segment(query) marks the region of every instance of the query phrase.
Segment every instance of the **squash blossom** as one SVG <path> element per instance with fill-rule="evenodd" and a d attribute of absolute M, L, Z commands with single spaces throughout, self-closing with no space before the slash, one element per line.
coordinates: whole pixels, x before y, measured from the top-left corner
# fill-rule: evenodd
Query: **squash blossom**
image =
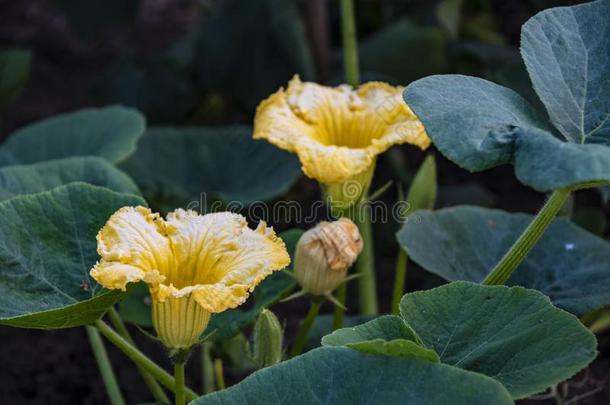
<path fill-rule="evenodd" d="M 356 89 L 344 84 L 333 88 L 310 82 L 302 82 L 296 75 L 289 83 L 287 89 L 281 89 L 262 102 L 257 109 L 254 125 L 254 139 L 264 139 L 281 148 L 298 155 L 305 175 L 321 183 L 325 197 L 335 209 L 345 210 L 361 200 L 367 193 L 372 178 L 377 156 L 394 145 L 407 143 L 426 149 L 431 143 L 422 124 L 402 98 L 403 88 L 380 82 L 365 83 Z"/>
<path fill-rule="evenodd" d="M 305 232 L 298 241 L 295 253 L 294 271 L 295 277 L 304 291 L 315 296 L 329 296 L 346 278 L 348 270 L 357 259 L 363 248 L 363 242 L 357 226 L 350 220 L 346 218 L 341 218 L 337 221 L 331 222 L 321 222 L 313 228 Z"/>
<path fill-rule="evenodd" d="M 197 343 L 207 325 L 211 315 L 243 304 L 252 290 L 266 277 L 274 271 L 285 267 L 291 262 L 284 243 L 263 221 L 252 231 L 243 216 L 227 212 L 199 215 L 195 212 L 178 209 L 167 215 L 166 220 L 143 206 L 122 208 L 113 214 L 97 235 L 98 252 L 102 259 L 90 271 L 91 276 L 105 288 L 126 290 L 127 284 L 142 281 L 148 283 L 152 301 L 153 323 L 158 336 L 165 346 L 171 349 L 186 349 Z"/>

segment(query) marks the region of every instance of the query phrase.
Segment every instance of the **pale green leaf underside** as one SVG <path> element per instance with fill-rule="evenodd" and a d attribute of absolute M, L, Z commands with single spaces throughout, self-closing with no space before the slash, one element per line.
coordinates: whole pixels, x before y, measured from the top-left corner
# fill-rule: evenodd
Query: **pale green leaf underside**
<path fill-rule="evenodd" d="M 497 210 L 463 206 L 434 211 L 419 211 L 414 214 L 416 219 L 405 224 L 398 234 L 399 243 L 408 252 L 410 257 L 424 268 L 450 281 L 461 280 L 481 282 L 532 220 L 533 216 L 522 214 L 511 214 Z M 579 316 L 610 303 L 610 243 L 563 219 L 558 219 L 553 222 L 533 249 L 508 280 L 508 285 L 520 285 L 538 290 L 550 297 L 555 305 Z"/>
<path fill-rule="evenodd" d="M 0 324 L 34 328 L 60 328 L 84 325 L 98 318 L 121 294 L 115 291 L 105 291 L 89 277 L 89 271 L 98 258 L 96 250 L 96 234 L 113 212 L 125 205 L 146 205 L 141 198 L 82 183 L 74 183 L 45 192 L 21 196 L 0 202 Z"/>
<path fill-rule="evenodd" d="M 603 0 L 570 7 L 559 7 L 542 11 L 526 22 L 522 28 L 521 39 L 521 52 L 536 91 L 546 108 L 552 122 L 566 139 L 577 143 L 602 142 L 610 146 L 610 46 L 610 1 Z"/>
<path fill-rule="evenodd" d="M 0 148 L 0 166 L 23 164 L 29 164 L 43 161 L 78 156 L 97 156 L 114 163 L 122 161 L 134 151 L 137 140 L 143 134 L 145 127 L 144 117 L 136 110 L 119 106 L 85 109 L 70 113 L 59 115 L 33 124 L 20 129 L 10 135 L 8 139 Z"/>
<path fill-rule="evenodd" d="M 412 340 L 400 339 L 387 340 L 381 339 L 374 339 L 365 341 L 350 343 L 346 344 L 346 347 L 365 353 L 389 356 L 408 357 L 417 358 L 437 363 L 440 361 L 437 353 L 418 344 Z"/>
<path fill-rule="evenodd" d="M 341 328 L 322 338 L 322 345 L 327 346 L 344 346 L 348 344 L 376 339 L 390 340 L 399 339 L 411 340 L 416 342 L 420 341 L 416 334 L 399 316 L 391 315 L 384 315 L 362 324 L 356 326 Z"/>
<path fill-rule="evenodd" d="M 295 358 L 258 371 L 232 387 L 200 398 L 192 403 L 205 405 L 224 404 L 316 404 L 321 403 L 348 404 L 421 405 L 444 405 L 448 403 L 455 405 L 513 404 L 511 398 L 502 385 L 488 377 L 449 366 L 413 358 L 372 355 L 341 347 L 322 347 Z"/>
<path fill-rule="evenodd" d="M 454 282 L 431 290 L 412 293 L 404 296 L 400 306 L 401 316 L 418 333 L 426 347 L 433 348 L 439 355 L 443 363 L 484 374 L 500 381 L 516 400 L 541 391 L 570 377 L 583 368 L 596 357 L 596 339 L 573 315 L 552 306 L 548 298 L 536 291 L 519 287 L 487 286 L 466 282 Z"/>
<path fill-rule="evenodd" d="M 263 141 L 253 141 L 251 128 L 243 126 L 212 128 L 155 128 L 148 130 L 138 145 L 138 150 L 123 166 L 141 188 L 148 200 L 158 202 L 160 206 L 189 206 L 205 210 L 205 205 L 218 197 L 225 202 L 251 203 L 255 201 L 271 199 L 285 193 L 300 175 L 300 166 L 296 157 Z"/>
<path fill-rule="evenodd" d="M 22 165 L 8 166 L 0 168 L 0 201 L 19 195 L 35 193 L 49 190 L 53 188 L 73 182 L 83 182 L 98 186 L 105 187 L 114 191 L 130 194 L 139 194 L 139 190 L 133 181 L 124 173 L 104 159 L 93 157 L 75 157 L 42 162 L 29 165 Z"/>
<path fill-rule="evenodd" d="M 485 170 L 503 164 L 514 164 L 517 178 L 523 183 L 539 191 L 548 191 L 564 187 L 599 186 L 610 183 L 610 147 L 602 144 L 588 144 L 584 145 L 564 142 L 554 136 L 551 129 L 536 114 L 532 107 L 514 91 L 482 79 L 459 75 L 438 75 L 418 80 L 407 87 L 404 94 L 405 100 L 418 116 L 424 125 L 428 134 L 441 153 L 460 166 L 472 172 Z"/>

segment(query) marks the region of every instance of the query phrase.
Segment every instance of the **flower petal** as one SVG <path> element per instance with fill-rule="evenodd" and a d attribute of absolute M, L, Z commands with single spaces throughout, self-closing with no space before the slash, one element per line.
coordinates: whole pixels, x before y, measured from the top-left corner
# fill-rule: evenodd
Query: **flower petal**
<path fill-rule="evenodd" d="M 216 313 L 237 307 L 245 302 L 249 295 L 247 285 L 240 285 L 226 286 L 222 284 L 201 285 L 190 286 L 179 289 L 172 285 L 160 285 L 152 289 L 152 297 L 157 302 L 164 302 L 170 298 L 182 298 L 192 294 L 196 302 L 204 309 L 212 313 Z"/>
<path fill-rule="evenodd" d="M 157 270 L 146 272 L 139 268 L 118 262 L 107 262 L 103 260 L 96 264 L 90 272 L 90 275 L 101 285 L 109 289 L 120 289 L 125 291 L 127 284 L 140 281 L 144 281 L 148 283 L 155 284 L 163 282 L 165 277 L 159 274 Z"/>
<path fill-rule="evenodd" d="M 286 90 L 281 89 L 259 105 L 255 119 L 254 138 L 267 140 L 275 145 L 298 155 L 306 175 L 326 184 L 342 182 L 368 169 L 374 163 L 376 156 L 395 144 L 408 143 L 416 145 L 423 149 L 429 147 L 430 141 L 421 123 L 401 97 L 402 88 L 379 82 L 370 82 L 354 90 L 345 85 L 333 88 L 302 81 L 295 75 Z"/>
<path fill-rule="evenodd" d="M 177 262 L 176 268 L 179 273 L 168 276 L 168 283 L 172 283 L 179 288 L 201 284 L 208 285 L 221 284 L 227 287 L 244 286 L 250 291 L 263 279 L 274 271 L 288 266 L 290 259 L 283 241 L 275 235 L 272 228 L 267 228 L 265 223 L 261 222 L 256 230 L 251 230 L 243 216 L 229 212 L 200 215 L 194 212 L 179 209 L 167 215 L 166 228 Z"/>
<path fill-rule="evenodd" d="M 101 284 L 109 288 L 119 288 L 124 289 L 126 283 L 142 280 L 153 283 L 161 282 L 165 273 L 172 267 L 173 258 L 169 241 L 163 234 L 163 220 L 147 208 L 140 206 L 136 207 L 123 207 L 111 216 L 107 222 L 97 235 L 98 251 L 102 259 L 91 271 L 91 275 Z"/>

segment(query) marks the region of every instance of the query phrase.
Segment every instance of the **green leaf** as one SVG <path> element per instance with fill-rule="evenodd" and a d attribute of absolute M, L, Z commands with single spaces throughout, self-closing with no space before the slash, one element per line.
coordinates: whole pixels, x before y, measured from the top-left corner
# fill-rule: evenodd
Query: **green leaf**
<path fill-rule="evenodd" d="M 432 212 L 424 211 L 417 212 L 398 234 L 399 242 L 413 260 L 426 269 L 448 280 L 482 281 L 531 221 L 533 217 L 525 214 L 510 214 L 502 211 L 473 207 L 455 207 Z M 607 287 L 610 283 L 610 244 L 564 219 L 555 219 L 540 240 L 508 280 L 508 285 L 520 285 L 538 290 L 549 296 L 555 305 L 579 316 L 610 303 L 610 291 Z"/>
<path fill-rule="evenodd" d="M 29 79 L 30 67 L 32 57 L 30 51 L 21 49 L 14 49 L 0 52 L 0 108 L 2 108 L 16 97 L 21 91 Z"/>
<path fill-rule="evenodd" d="M 550 118 L 553 123 L 567 140 L 578 143 L 592 142 L 610 144 L 610 82 L 608 78 L 610 71 L 610 1 L 602 0 L 575 6 L 555 8 L 542 11 L 526 22 L 522 27 L 521 40 L 521 52 L 532 80 L 535 90 L 545 105 Z"/>
<path fill-rule="evenodd" d="M 247 303 L 244 307 L 226 311 L 213 316 L 204 334 L 207 335 L 213 332 L 212 338 L 216 340 L 228 339 L 236 334 L 244 327 L 253 322 L 262 310 L 269 307 L 276 302 L 288 291 L 296 285 L 295 278 L 283 271 L 274 273 L 262 282 L 254 291 L 251 307 Z M 125 321 L 145 327 L 152 327 L 151 309 L 149 293 L 147 287 L 141 283 L 130 288 L 125 299 L 119 305 L 119 312 Z M 304 231 L 297 229 L 292 229 L 279 234 L 286 244 L 288 251 L 292 257 L 297 242 Z"/>
<path fill-rule="evenodd" d="M 74 182 L 83 182 L 107 188 L 119 192 L 129 194 L 139 194 L 139 190 L 133 181 L 128 176 L 104 159 L 93 157 L 74 157 L 37 163 L 30 165 L 24 165 L 8 166 L 0 168 L 0 201 L 19 195 L 35 193 L 49 190 L 55 187 Z"/>
<path fill-rule="evenodd" d="M 535 128 L 542 130 L 549 130 L 547 125 L 539 118 L 531 106 L 514 91 L 485 80 L 473 77 L 458 75 L 438 75 L 424 78 L 413 83 L 406 88 L 404 94 L 405 100 L 418 116 L 424 125 L 435 146 L 448 158 L 460 166 L 470 171 L 480 171 L 511 162 L 513 157 L 515 130 Z"/>
<path fill-rule="evenodd" d="M 515 399 L 523 398 L 541 391 L 570 377 L 590 363 L 596 357 L 596 339 L 573 315 L 552 306 L 548 298 L 536 291 L 519 287 L 487 286 L 466 282 L 454 282 L 434 289 L 407 294 L 403 297 L 400 307 L 401 316 L 412 326 L 422 339 L 426 347 L 433 348 L 439 354 L 443 363 L 487 375 L 501 382 Z"/>
<path fill-rule="evenodd" d="M 49 160 L 77 156 L 97 156 L 108 160 L 114 163 L 122 161 L 134 151 L 137 140 L 144 132 L 145 122 L 143 117 L 135 110 L 117 106 L 96 109 L 86 109 L 53 117 L 25 127 L 13 133 L 0 149 L 0 166 L 19 164 L 29 164 Z"/>
<path fill-rule="evenodd" d="M 420 345 L 413 341 L 404 339 L 396 339 L 389 341 L 381 339 L 376 339 L 360 342 L 348 343 L 346 347 L 366 353 L 388 356 L 411 357 L 429 361 L 436 363 L 440 361 L 437 353 Z"/>
<path fill-rule="evenodd" d="M 231 0 L 225 2 L 204 21 L 200 34 L 197 56 L 200 77 L 205 87 L 222 93 L 237 100 L 249 111 L 253 112 L 258 103 L 285 84 L 295 74 L 302 74 L 304 79 L 312 79 L 314 74 L 314 65 L 303 23 L 300 15 L 298 2 L 294 0 L 253 0 L 245 2 L 240 0 Z"/>
<path fill-rule="evenodd" d="M 344 404 L 381 403 L 387 405 L 421 405 L 444 405 L 450 402 L 454 405 L 513 404 L 509 395 L 501 384 L 488 377 L 449 366 L 413 358 L 379 356 L 367 354 L 345 348 L 322 347 L 274 366 L 257 371 L 239 383 L 227 389 L 201 397 L 191 403 L 204 405 L 228 404 L 294 403 L 299 404 L 329 403 Z"/>
<path fill-rule="evenodd" d="M 458 75 L 443 75 L 424 78 L 408 86 L 404 94 L 405 99 L 423 123 L 429 136 L 442 154 L 460 166 L 470 171 L 480 171 L 504 164 L 513 163 L 517 177 L 521 182 L 539 191 L 548 191 L 564 187 L 583 187 L 598 186 L 610 183 L 610 148 L 600 144 L 575 144 L 563 142 L 552 135 L 551 130 L 536 114 L 532 107 L 522 98 L 511 90 L 482 79 Z"/>
<path fill-rule="evenodd" d="M 408 192 L 406 201 L 408 205 L 409 214 L 420 209 L 432 209 L 435 203 L 437 194 L 437 173 L 435 159 L 433 155 L 428 155 L 418 170 L 411 184 Z"/>
<path fill-rule="evenodd" d="M 402 19 L 362 42 L 360 49 L 360 62 L 362 71 L 380 74 L 386 77 L 391 82 L 404 85 L 427 75 L 441 72 L 445 66 L 445 43 L 443 34 L 440 29 L 432 27 L 418 27 L 407 19 Z"/>
<path fill-rule="evenodd" d="M 322 346 L 344 346 L 349 344 L 377 339 L 381 339 L 387 341 L 398 339 L 410 340 L 416 342 L 422 342 L 414 331 L 400 317 L 393 315 L 384 315 L 362 324 L 356 326 L 343 328 L 336 330 L 330 334 L 322 337 Z"/>
<path fill-rule="evenodd" d="M 254 291 L 251 306 L 246 305 L 242 307 L 216 314 L 212 317 L 204 334 L 214 333 L 212 338 L 216 340 L 222 340 L 233 336 L 240 330 L 255 320 L 262 310 L 271 306 L 281 299 L 287 293 L 296 286 L 296 282 L 293 276 L 289 274 L 285 271 L 277 272 L 265 279 Z M 297 229 L 291 229 L 280 234 L 286 245 L 292 259 L 294 256 L 294 250 L 299 239 L 304 231 Z"/>
<path fill-rule="evenodd" d="M 135 180 L 142 190 L 148 201 L 156 202 L 163 208 L 188 205 L 192 209 L 206 211 L 208 203 L 218 198 L 224 201 L 245 204 L 274 198 L 286 192 L 300 175 L 300 166 L 296 157 L 262 141 L 253 141 L 250 127 L 240 126 L 215 128 L 155 128 L 148 131 L 139 143 L 137 152 L 122 166 Z"/>
<path fill-rule="evenodd" d="M 119 208 L 128 205 L 146 205 L 142 199 L 133 195 L 121 194 L 103 188 L 80 183 L 73 183 L 45 192 L 16 197 L 0 203 L 0 324 L 21 327 L 47 329 L 80 326 L 90 323 L 100 317 L 102 313 L 120 297 L 121 292 L 104 290 L 89 277 L 89 271 L 98 258 L 96 250 L 96 234 L 110 216 Z"/>

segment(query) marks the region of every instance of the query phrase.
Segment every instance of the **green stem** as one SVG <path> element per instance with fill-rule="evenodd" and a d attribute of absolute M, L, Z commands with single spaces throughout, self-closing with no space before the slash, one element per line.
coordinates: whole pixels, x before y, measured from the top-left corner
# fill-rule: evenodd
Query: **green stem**
<path fill-rule="evenodd" d="M 120 390 L 104 345 L 99 332 L 93 326 L 86 326 L 87 335 L 101 374 L 111 405 L 124 405 L 125 403 Z"/>
<path fill-rule="evenodd" d="M 175 393 L 175 405 L 185 405 L 186 401 L 185 394 L 185 363 L 182 361 L 174 363 Z"/>
<path fill-rule="evenodd" d="M 343 325 L 345 311 L 344 307 L 338 306 L 340 305 L 335 305 L 333 315 L 333 330 L 340 329 Z M 336 290 L 335 299 L 344 306 L 346 301 L 347 291 L 347 283 L 343 282 Z"/>
<path fill-rule="evenodd" d="M 371 210 L 367 209 L 366 205 L 361 205 L 358 210 L 354 218 L 363 240 L 363 249 L 356 264 L 356 268 L 358 275 L 360 313 L 364 315 L 378 315 L 378 304 L 374 266 L 374 251 L 372 225 L 370 219 Z"/>
<path fill-rule="evenodd" d="M 396 261 L 395 276 L 394 286 L 391 306 L 393 314 L 398 314 L 399 310 L 400 302 L 404 293 L 404 289 L 408 264 L 408 256 L 406 252 L 400 247 L 399 250 Z"/>
<path fill-rule="evenodd" d="M 169 404 L 170 400 L 154 377 L 143 368 L 137 364 L 137 368 L 142 378 L 156 401 L 161 404 Z M 109 308 L 108 315 L 113 326 L 119 335 L 135 347 L 137 347 L 119 314 L 113 306 Z"/>
<path fill-rule="evenodd" d="M 222 359 L 218 358 L 214 360 L 214 368 L 216 383 L 217 381 L 218 390 L 221 390 L 225 389 L 224 375 L 223 370 L 223 366 Z"/>
<path fill-rule="evenodd" d="M 512 273 L 518 266 L 538 241 L 568 198 L 571 192 L 570 188 L 559 189 L 554 191 L 540 211 L 509 250 L 488 275 L 482 284 L 493 285 L 503 284 L 508 280 Z"/>
<path fill-rule="evenodd" d="M 317 317 L 320 307 L 321 302 L 312 300 L 310 308 L 304 320 L 301 325 L 296 337 L 295 342 L 290 353 L 290 357 L 294 357 L 302 353 L 307 337 L 315 319 Z"/>
<path fill-rule="evenodd" d="M 159 382 L 173 392 L 175 392 L 176 382 L 174 378 L 144 354 L 128 342 L 104 322 L 98 319 L 94 324 L 99 331 L 104 336 L 135 363 L 140 366 L 153 376 Z M 199 396 L 195 392 L 187 388 L 186 389 L 186 399 L 190 401 L 195 399 Z"/>
<path fill-rule="evenodd" d="M 600 315 L 589 327 L 592 333 L 599 334 L 605 331 L 610 328 L 610 313 L 607 311 L 603 311 Z"/>
<path fill-rule="evenodd" d="M 204 342 L 201 346 L 201 369 L 202 387 L 204 394 L 210 393 L 215 390 L 214 384 L 213 363 L 211 358 L 211 354 L 212 342 Z"/>
<path fill-rule="evenodd" d="M 355 87 L 359 85 L 360 81 L 358 54 L 356 31 L 354 12 L 353 0 L 341 0 L 340 6 L 341 8 L 341 21 L 343 48 L 344 67 L 347 83 Z"/>

